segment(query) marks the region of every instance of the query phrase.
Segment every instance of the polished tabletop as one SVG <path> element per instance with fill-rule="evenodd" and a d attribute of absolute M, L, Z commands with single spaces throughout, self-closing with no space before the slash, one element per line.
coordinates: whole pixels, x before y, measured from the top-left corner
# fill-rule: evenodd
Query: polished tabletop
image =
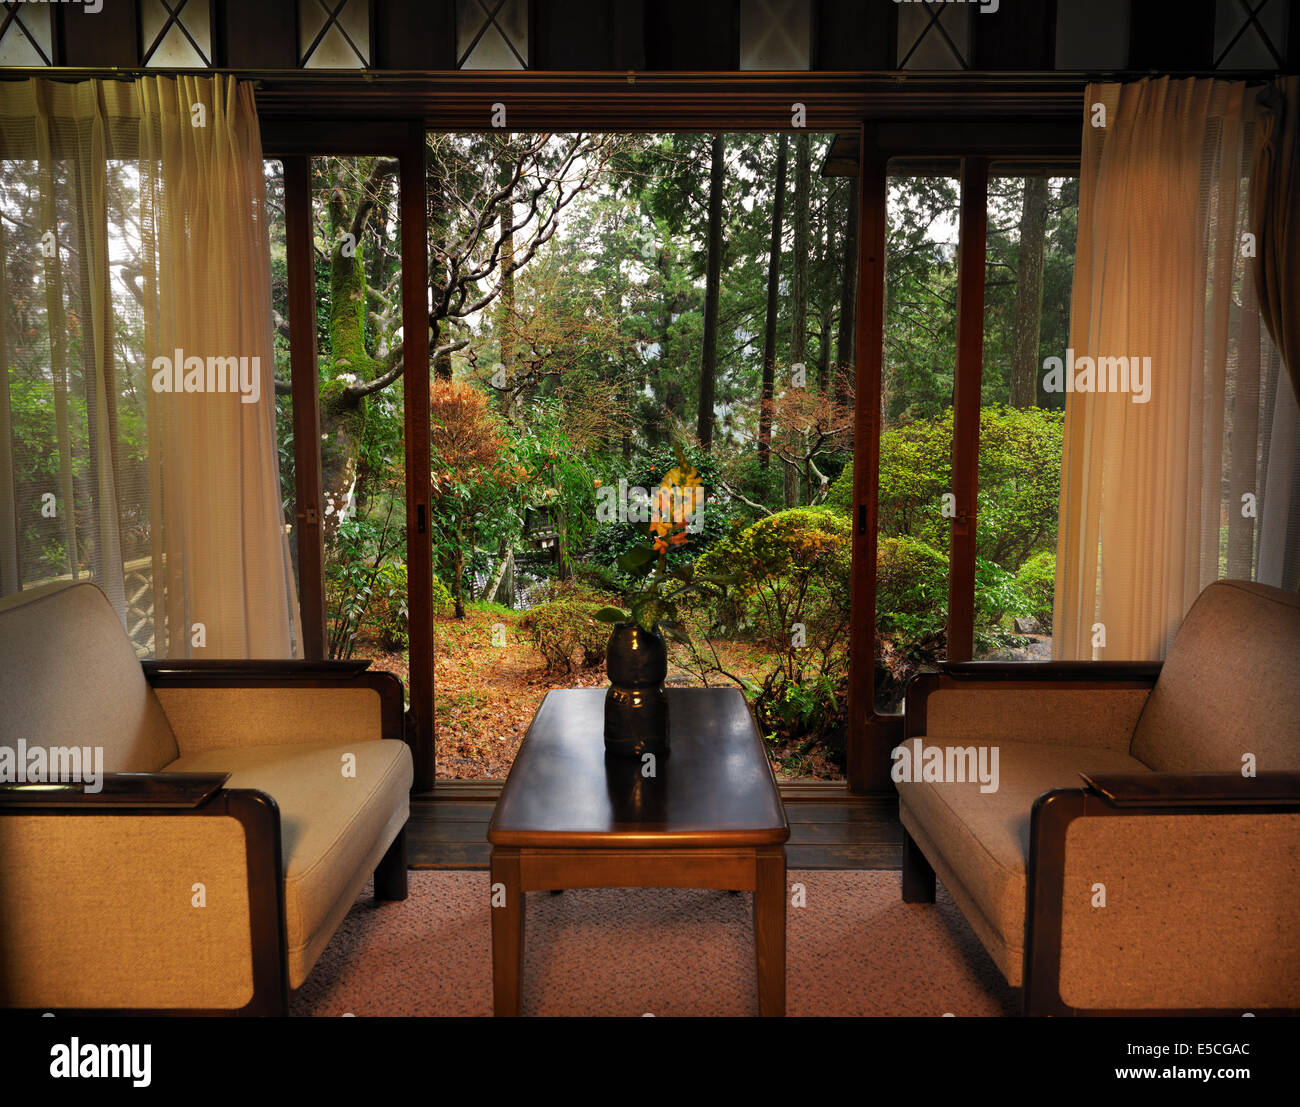
<path fill-rule="evenodd" d="M 555 690 L 547 694 L 519 750 L 488 829 L 488 841 L 499 846 L 637 848 L 656 846 L 734 846 L 782 843 L 789 837 L 789 825 L 761 740 L 740 690 L 728 688 L 669 688 L 669 752 L 655 759 L 653 776 L 646 776 L 641 759 L 606 757 L 603 740 L 605 688 Z"/>

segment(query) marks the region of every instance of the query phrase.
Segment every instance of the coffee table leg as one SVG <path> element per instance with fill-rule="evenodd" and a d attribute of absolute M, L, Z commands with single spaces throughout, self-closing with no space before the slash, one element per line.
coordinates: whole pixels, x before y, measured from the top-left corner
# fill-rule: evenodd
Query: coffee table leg
<path fill-rule="evenodd" d="M 520 1016 L 523 971 L 525 895 L 521 888 L 519 850 L 494 847 L 491 855 L 493 976 L 494 1016 Z"/>
<path fill-rule="evenodd" d="M 785 1015 L 786 959 L 786 864 L 784 846 L 759 848 L 756 852 L 756 876 L 754 898 L 754 919 L 760 1014 L 765 1017 Z"/>

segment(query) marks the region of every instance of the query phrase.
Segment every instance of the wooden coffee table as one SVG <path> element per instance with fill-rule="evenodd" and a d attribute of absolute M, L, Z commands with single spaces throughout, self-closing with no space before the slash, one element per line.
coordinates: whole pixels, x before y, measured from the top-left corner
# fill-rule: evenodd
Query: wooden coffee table
<path fill-rule="evenodd" d="M 494 1009 L 497 1016 L 520 1015 L 524 940 L 525 892 L 590 887 L 683 887 L 752 891 L 760 1014 L 785 1015 L 786 842 L 790 828 L 762 742 L 741 693 L 734 689 L 694 688 L 669 689 L 670 751 L 657 761 L 655 778 L 644 777 L 640 760 L 606 758 L 603 743 L 604 688 L 556 690 L 547 694 L 520 748 L 488 829 L 491 856 Z"/>

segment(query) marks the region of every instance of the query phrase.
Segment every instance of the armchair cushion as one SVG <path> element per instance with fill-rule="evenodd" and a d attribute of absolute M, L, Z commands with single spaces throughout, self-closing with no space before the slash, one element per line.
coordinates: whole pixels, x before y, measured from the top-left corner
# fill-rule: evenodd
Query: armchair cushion
<path fill-rule="evenodd" d="M 408 745 L 398 740 L 365 740 L 349 742 L 334 740 L 321 743 L 206 749 L 168 764 L 167 771 L 230 771 L 227 787 L 258 789 L 271 796 L 279 807 L 285 886 L 285 922 L 291 987 L 299 987 L 382 856 L 408 818 L 413 766 Z M 344 757 L 355 757 L 355 776 L 344 774 L 352 771 Z"/>
<path fill-rule="evenodd" d="M 149 687 L 123 624 L 100 588 L 85 582 L 23 591 L 0 602 L 3 619 L 0 652 L 0 744 L 14 746 L 21 737 L 30 744 L 103 746 L 105 772 L 156 772 L 179 755 L 175 737 L 153 690 Z"/>
<path fill-rule="evenodd" d="M 1033 741 L 1006 741 L 995 743 L 999 752 L 998 791 L 982 793 L 979 783 L 898 782 L 901 823 L 923 849 L 1010 983 L 1019 986 L 1022 973 L 1030 819 L 1034 800 L 1049 789 L 1079 787 L 1078 771 L 1115 772 L 1146 772 L 1148 768 L 1126 752 L 1093 745 L 1075 746 Z M 961 744 L 923 738 L 923 745 Z"/>
<path fill-rule="evenodd" d="M 1133 737 L 1132 754 L 1154 770 L 1164 772 L 1241 772 L 1243 754 L 1254 753 L 1258 772 L 1300 769 L 1300 684 L 1294 675 L 1300 650 L 1300 595 L 1244 581 L 1218 581 L 1208 586 L 1192 606 L 1175 637 Z"/>

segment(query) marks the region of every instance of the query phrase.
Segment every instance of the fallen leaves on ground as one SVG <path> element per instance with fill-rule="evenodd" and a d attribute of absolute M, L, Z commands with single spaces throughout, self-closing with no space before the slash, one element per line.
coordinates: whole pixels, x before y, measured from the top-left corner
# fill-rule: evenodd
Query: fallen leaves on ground
<path fill-rule="evenodd" d="M 468 607 L 464 620 L 450 615 L 435 616 L 435 676 L 436 772 L 438 779 L 504 779 L 513 763 L 520 744 L 545 694 L 555 688 L 604 687 L 609 683 L 603 665 L 564 674 L 547 671 L 539 654 L 516 628 L 519 612 Z M 816 751 L 789 762 L 792 749 L 776 751 L 773 768 L 782 779 L 841 779 L 838 769 Z M 387 652 L 363 641 L 355 656 L 372 658 L 372 668 L 397 674 L 409 690 L 409 667 L 406 653 Z M 667 681 L 670 686 L 701 683 L 683 670 L 672 665 Z M 742 668 L 743 648 L 729 643 L 725 663 Z M 719 685 L 734 687 L 731 682 L 721 678 Z"/>

